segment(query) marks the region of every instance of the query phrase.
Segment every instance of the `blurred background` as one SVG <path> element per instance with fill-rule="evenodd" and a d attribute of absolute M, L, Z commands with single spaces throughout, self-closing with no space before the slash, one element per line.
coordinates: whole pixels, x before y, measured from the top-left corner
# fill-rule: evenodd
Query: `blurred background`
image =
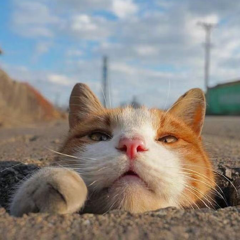
<path fill-rule="evenodd" d="M 142 105 L 166 109 L 182 94 L 191 88 L 198 87 L 206 91 L 208 103 L 208 114 L 227 115 L 240 115 L 240 1 L 230 0 L 179 0 L 50 0 L 1 0 L 0 9 L 0 118 L 2 125 L 6 124 L 8 114 L 12 115 L 11 107 L 16 113 L 15 119 L 20 120 L 19 116 L 25 114 L 21 121 L 26 121 L 31 118 L 47 118 L 63 117 L 58 110 L 67 109 L 68 99 L 72 88 L 76 82 L 86 82 L 108 108 L 129 104 L 136 106 Z"/>

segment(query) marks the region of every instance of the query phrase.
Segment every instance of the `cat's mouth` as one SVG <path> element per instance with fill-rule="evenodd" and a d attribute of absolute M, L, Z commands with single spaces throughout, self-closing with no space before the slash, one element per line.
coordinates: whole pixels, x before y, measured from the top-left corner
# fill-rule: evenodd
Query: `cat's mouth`
<path fill-rule="evenodd" d="M 139 176 L 138 173 L 137 173 L 134 171 L 130 169 L 130 170 L 127 171 L 120 176 L 116 181 L 121 180 L 126 180 L 127 182 L 131 181 L 130 182 L 134 181 L 132 182 L 137 182 L 135 181 L 143 183 L 146 187 L 147 186 L 149 185 L 142 179 L 143 178 Z"/>
<path fill-rule="evenodd" d="M 108 189 L 112 189 L 116 187 L 117 186 L 122 186 L 126 187 L 128 185 L 132 187 L 139 186 L 141 186 L 146 189 L 150 191 L 152 191 L 149 186 L 148 184 L 138 173 L 131 169 L 129 169 L 121 175 L 114 181 L 113 182 L 108 188 Z"/>
<path fill-rule="evenodd" d="M 138 174 L 134 171 L 130 169 L 129 170 L 125 172 L 121 175 L 114 181 L 112 185 L 113 185 L 117 182 L 121 181 L 122 180 L 138 180 L 142 181 L 142 180 Z"/>
<path fill-rule="evenodd" d="M 135 172 L 131 170 L 130 170 L 126 172 L 120 177 L 131 176 L 132 176 L 135 177 L 133 176 L 140 178 L 138 174 Z"/>

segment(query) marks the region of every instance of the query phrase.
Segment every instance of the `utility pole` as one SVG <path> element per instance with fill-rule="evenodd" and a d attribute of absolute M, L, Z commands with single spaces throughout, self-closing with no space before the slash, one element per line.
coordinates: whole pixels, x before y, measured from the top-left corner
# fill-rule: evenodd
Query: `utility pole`
<path fill-rule="evenodd" d="M 108 107 L 109 105 L 109 94 L 110 94 L 109 90 L 108 73 L 108 60 L 107 56 L 104 56 L 103 59 L 103 70 L 102 75 L 103 73 L 102 78 L 102 100 L 104 107 Z"/>
<path fill-rule="evenodd" d="M 210 65 L 210 51 L 212 46 L 211 45 L 211 32 L 213 28 L 214 26 L 215 28 L 215 24 L 203 22 L 199 22 L 198 25 L 202 27 L 205 31 L 205 44 L 204 42 L 205 56 L 204 73 L 204 77 L 206 93 L 208 90 L 209 79 Z"/>

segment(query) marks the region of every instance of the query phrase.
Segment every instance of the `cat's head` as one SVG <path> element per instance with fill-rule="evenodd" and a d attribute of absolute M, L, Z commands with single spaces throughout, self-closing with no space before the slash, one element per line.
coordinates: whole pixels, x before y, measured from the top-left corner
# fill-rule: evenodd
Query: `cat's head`
<path fill-rule="evenodd" d="M 76 84 L 70 98 L 70 107 L 69 120 L 70 130 L 69 135 L 62 149 L 63 154 L 71 155 L 60 160 L 62 165 L 73 168 L 80 173 L 89 190 L 89 208 L 94 212 L 104 212 L 110 209 L 121 208 L 133 212 L 142 212 L 170 206 L 180 207 L 197 207 L 201 205 L 211 207 L 213 203 L 210 194 L 215 185 L 211 164 L 203 149 L 200 135 L 204 120 L 206 107 L 204 93 L 199 89 L 192 89 L 179 98 L 175 104 L 167 111 L 143 107 L 135 109 L 131 107 L 108 109 L 104 108 L 96 97 L 85 84 Z"/>

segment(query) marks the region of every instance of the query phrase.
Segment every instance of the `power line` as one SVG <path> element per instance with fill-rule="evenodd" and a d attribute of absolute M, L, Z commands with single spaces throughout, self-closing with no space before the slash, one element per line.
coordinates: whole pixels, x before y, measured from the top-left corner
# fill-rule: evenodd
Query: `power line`
<path fill-rule="evenodd" d="M 210 58 L 211 44 L 211 33 L 213 29 L 214 26 L 215 28 L 215 24 L 203 22 L 199 22 L 198 25 L 202 27 L 205 31 L 205 41 L 204 45 L 205 51 L 205 56 L 204 73 L 204 78 L 206 92 L 208 90 L 209 82 L 210 64 Z"/>

